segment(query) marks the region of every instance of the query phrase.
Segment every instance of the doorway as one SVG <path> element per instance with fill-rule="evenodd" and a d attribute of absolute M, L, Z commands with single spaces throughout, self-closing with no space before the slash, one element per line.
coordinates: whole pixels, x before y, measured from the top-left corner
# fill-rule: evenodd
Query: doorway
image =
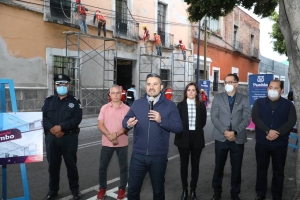
<path fill-rule="evenodd" d="M 118 59 L 117 62 L 117 72 L 116 70 L 117 76 L 117 84 L 121 86 L 126 90 L 130 88 L 132 84 L 132 61 L 128 60 L 126 60 Z"/>

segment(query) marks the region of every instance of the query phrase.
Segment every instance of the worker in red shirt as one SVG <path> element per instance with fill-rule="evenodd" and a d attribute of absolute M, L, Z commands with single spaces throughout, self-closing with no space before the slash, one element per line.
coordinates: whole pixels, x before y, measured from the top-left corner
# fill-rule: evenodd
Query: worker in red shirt
<path fill-rule="evenodd" d="M 144 40 L 145 52 L 147 54 L 149 54 L 148 49 L 148 44 L 150 37 L 150 33 L 146 26 L 144 24 L 142 27 L 144 31 L 143 40 Z"/>
<path fill-rule="evenodd" d="M 161 42 L 160 35 L 156 34 L 156 32 L 154 32 L 154 42 L 156 47 L 157 53 L 157 55 L 162 56 L 162 43 Z"/>
<path fill-rule="evenodd" d="M 98 26 L 98 36 L 100 36 L 101 27 L 103 27 L 104 37 L 106 37 L 106 20 L 102 14 L 101 14 L 99 10 L 96 10 L 95 14 L 94 15 L 93 22 L 95 25 L 95 20 L 97 20 Z"/>
<path fill-rule="evenodd" d="M 173 94 L 171 86 L 168 86 L 166 90 L 165 91 L 165 98 L 172 101 L 172 94 Z"/>
<path fill-rule="evenodd" d="M 182 50 L 183 58 L 183 60 L 186 60 L 186 48 L 184 44 L 183 45 L 181 38 L 179 41 L 179 46 Z"/>
<path fill-rule="evenodd" d="M 120 87 L 122 91 L 121 98 L 121 100 L 125 105 L 126 101 L 126 89 L 125 91 L 121 85 Z"/>

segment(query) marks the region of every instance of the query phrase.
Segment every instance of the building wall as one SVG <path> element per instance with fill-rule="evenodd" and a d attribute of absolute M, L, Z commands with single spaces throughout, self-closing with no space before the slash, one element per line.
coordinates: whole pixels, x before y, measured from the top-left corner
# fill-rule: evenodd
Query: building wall
<path fill-rule="evenodd" d="M 133 61 L 133 83 L 139 87 L 141 80 L 145 80 L 145 76 L 141 75 L 141 66 L 146 65 L 150 58 L 140 56 L 140 48 L 143 47 L 143 41 L 116 37 L 114 32 L 116 27 L 115 18 L 115 0 L 101 2 L 94 0 L 82 0 L 82 2 L 89 10 L 87 13 L 87 22 L 90 36 L 97 36 L 97 27 L 92 22 L 94 13 L 96 9 L 100 10 L 107 20 L 107 37 L 116 39 L 116 46 L 110 51 L 106 51 L 105 55 L 106 61 L 103 60 L 104 53 L 103 49 L 108 48 L 109 44 L 107 42 L 105 48 L 103 40 L 95 37 L 87 37 L 77 43 L 77 37 L 72 39 L 73 45 L 68 47 L 66 52 L 66 36 L 63 32 L 68 31 L 79 32 L 75 13 L 71 12 L 70 21 L 66 22 L 59 19 L 55 21 L 51 17 L 49 0 L 44 2 L 32 0 L 28 1 L 35 4 L 26 3 L 17 1 L 7 2 L 0 0 L 0 7 L 6 7 L 2 11 L 1 25 L 6 28 L 0 30 L 0 70 L 1 78 L 14 79 L 19 111 L 39 111 L 46 96 L 53 94 L 54 92 L 53 74 L 54 56 L 63 56 L 67 55 L 75 58 L 80 67 L 80 83 L 84 88 L 82 91 L 82 96 L 89 96 L 81 100 L 84 107 L 84 114 L 97 114 L 102 104 L 107 102 L 107 94 L 105 90 L 112 86 L 112 81 L 105 81 L 103 77 L 108 77 L 113 80 L 113 69 L 107 75 L 103 70 L 103 62 L 107 66 L 113 63 L 115 59 L 125 59 Z M 179 0 L 165 0 L 159 1 L 167 6 L 166 14 L 166 31 L 172 35 L 172 44 L 181 39 L 182 39 L 188 48 L 190 48 L 191 34 L 189 23 L 187 19 L 186 4 Z M 153 32 L 157 30 L 157 10 L 158 0 L 147 3 L 135 0 L 128 0 L 128 8 L 134 17 L 133 21 L 139 22 L 138 32 L 141 37 L 143 34 L 142 25 L 145 24 L 149 27 L 151 35 L 151 40 L 153 40 Z M 163 48 L 163 56 L 168 56 L 168 66 L 172 65 L 171 57 L 174 56 L 178 59 L 182 59 L 181 50 L 178 48 L 169 47 L 171 48 Z M 147 70 L 159 73 L 160 68 L 163 68 L 159 59 L 152 62 L 152 66 L 147 66 Z M 152 41 L 151 43 L 154 53 L 157 53 Z M 187 56 L 191 55 L 192 49 L 188 49 Z M 16 17 L 10 13 L 18 13 L 18 17 Z M 132 19 L 128 10 L 128 19 Z M 6 102 L 9 109 L 9 97 Z M 74 7 L 74 1 L 72 1 L 72 10 Z M 173 55 L 173 50 L 178 53 Z M 177 65 L 174 61 L 173 65 Z M 129 27 L 132 29 L 136 27 Z"/>

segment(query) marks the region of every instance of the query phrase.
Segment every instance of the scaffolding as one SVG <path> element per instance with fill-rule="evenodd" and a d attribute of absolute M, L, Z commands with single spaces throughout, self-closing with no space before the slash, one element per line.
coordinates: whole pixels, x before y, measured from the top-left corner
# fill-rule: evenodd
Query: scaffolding
<path fill-rule="evenodd" d="M 181 60 L 179 56 L 183 53 L 177 53 L 173 52 L 168 56 L 160 56 L 156 55 L 156 52 L 152 51 L 147 54 L 146 51 L 146 47 L 140 47 L 139 72 L 139 93 L 141 97 L 146 91 L 146 76 L 151 73 L 155 73 L 161 76 L 164 87 L 171 86 L 173 91 L 173 101 L 178 102 L 182 100 L 183 92 L 186 85 L 190 82 L 195 81 L 195 77 L 194 73 L 195 73 L 193 57 L 189 55 L 188 60 Z"/>
<path fill-rule="evenodd" d="M 67 31 L 62 33 L 64 33 L 66 37 L 66 57 L 75 59 L 72 61 L 66 58 L 67 73 L 73 80 L 71 84 L 71 90 L 73 91 L 74 95 L 79 97 L 83 107 L 94 106 L 100 107 L 107 102 L 108 87 L 116 83 L 117 72 L 116 68 L 117 64 L 117 41 L 116 39 L 86 34 L 79 32 Z M 83 73 L 83 69 L 90 71 L 95 71 L 90 78 L 87 73 Z M 95 87 L 86 86 L 89 85 L 95 85 L 102 78 L 103 82 L 99 83 L 99 86 Z M 86 83 L 84 87 L 82 83 L 83 78 L 87 84 Z"/>

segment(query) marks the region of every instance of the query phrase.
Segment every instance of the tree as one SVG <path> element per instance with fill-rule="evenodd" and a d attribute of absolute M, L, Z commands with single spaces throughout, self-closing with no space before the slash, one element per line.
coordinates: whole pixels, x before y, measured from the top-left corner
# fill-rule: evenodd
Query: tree
<path fill-rule="evenodd" d="M 220 16 L 224 16 L 232 11 L 234 7 L 238 5 L 248 9 L 252 8 L 254 5 L 254 13 L 263 17 L 270 17 L 279 2 L 279 26 L 285 42 L 286 50 L 289 62 L 289 79 L 293 89 L 294 97 L 294 101 L 298 118 L 297 122 L 299 131 L 300 123 L 300 78 L 299 80 L 300 74 L 300 20 L 299 16 L 300 10 L 300 0 L 183 0 L 188 4 L 189 20 L 195 22 L 202 19 L 206 15 L 210 17 L 217 18 Z M 296 191 L 292 200 L 300 199 L 300 147 L 298 151 L 296 167 Z"/>
<path fill-rule="evenodd" d="M 272 26 L 272 31 L 273 32 L 269 33 L 270 37 L 274 39 L 273 44 L 273 50 L 277 52 L 282 55 L 282 54 L 287 55 L 286 52 L 286 50 L 285 41 L 280 29 L 279 24 L 279 20 L 278 22 L 279 16 L 280 15 L 276 12 L 273 12 L 271 16 L 270 15 L 270 19 L 274 21 L 275 22 Z"/>

